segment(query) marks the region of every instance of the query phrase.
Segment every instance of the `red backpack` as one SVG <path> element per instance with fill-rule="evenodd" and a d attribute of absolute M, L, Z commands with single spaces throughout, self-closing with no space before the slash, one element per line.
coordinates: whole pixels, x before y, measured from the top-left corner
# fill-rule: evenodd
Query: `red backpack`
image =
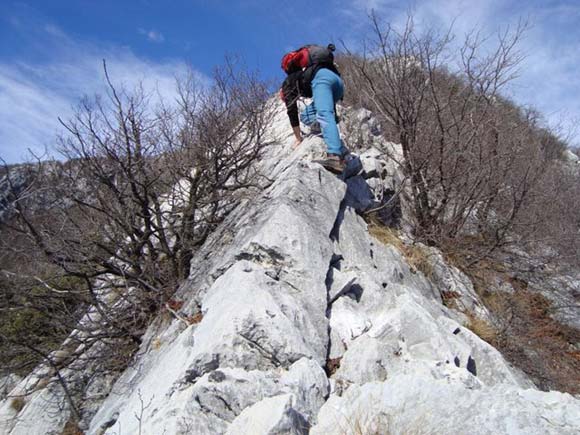
<path fill-rule="evenodd" d="M 282 69 L 288 74 L 314 65 L 333 65 L 334 57 L 333 53 L 336 47 L 332 44 L 329 44 L 326 48 L 318 45 L 306 45 L 295 51 L 290 52 L 284 55 L 281 62 Z"/>

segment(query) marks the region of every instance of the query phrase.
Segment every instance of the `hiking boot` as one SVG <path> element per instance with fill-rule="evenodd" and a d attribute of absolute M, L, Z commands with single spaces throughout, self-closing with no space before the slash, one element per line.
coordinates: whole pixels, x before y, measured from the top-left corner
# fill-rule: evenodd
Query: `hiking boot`
<path fill-rule="evenodd" d="M 321 164 L 324 168 L 336 174 L 342 174 L 346 166 L 344 159 L 340 156 L 336 154 L 327 154 L 327 158 L 323 160 L 315 161 Z"/>

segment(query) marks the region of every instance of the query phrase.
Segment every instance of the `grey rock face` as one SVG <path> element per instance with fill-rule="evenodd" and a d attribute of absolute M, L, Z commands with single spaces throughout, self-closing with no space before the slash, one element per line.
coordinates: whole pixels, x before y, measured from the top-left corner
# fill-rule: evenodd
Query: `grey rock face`
<path fill-rule="evenodd" d="M 568 149 L 567 149 L 563 152 L 563 156 L 566 161 L 573 164 L 579 164 L 580 162 L 580 157 L 578 157 L 575 153 Z"/>
<path fill-rule="evenodd" d="M 190 276 L 174 297 L 184 301 L 183 315 L 201 311 L 203 318 L 199 324 L 186 326 L 177 319 L 162 328 L 160 321 L 149 328 L 135 362 L 122 374 L 90 423 L 88 434 L 140 433 L 145 434 L 355 434 L 361 428 L 379 433 L 572 433 L 579 428 L 580 401 L 567 394 L 537 392 L 530 382 L 509 366 L 498 351 L 461 325 L 463 318 L 442 305 L 441 287 L 453 286 L 467 308 L 477 309 L 477 297 L 465 276 L 448 266 L 433 252 L 435 274 L 431 280 L 412 267 L 397 249 L 373 238 L 359 212 L 380 199 L 385 190 L 400 186 L 401 176 L 391 158 L 372 151 L 361 157 L 365 169 L 364 174 L 344 182 L 309 160 L 324 150 L 321 138 L 311 136 L 294 152 L 288 148 L 292 140 L 283 107 L 270 131 L 283 139 L 283 146 L 273 146 L 260 164 L 275 181 L 257 197 L 243 202 L 212 235 L 193 260 Z M 378 141 L 375 128 L 368 127 L 359 138 L 361 148 L 367 138 Z M 29 404 L 28 421 L 43 413 L 39 402 Z M 369 113 L 359 112 L 347 122 L 369 123 Z M 27 433 L 11 425 L 2 433 Z M 45 434 L 58 427 L 43 423 Z"/>
<path fill-rule="evenodd" d="M 196 427 L 199 433 L 222 433 L 245 408 L 257 404 L 255 409 L 263 409 L 259 403 L 266 398 L 292 393 L 292 412 L 285 401 L 280 407 L 280 421 L 315 423 L 318 409 L 329 395 L 329 382 L 322 368 L 326 363 L 329 341 L 329 324 L 327 316 L 328 292 L 326 278 L 333 255 L 333 244 L 330 237 L 347 186 L 320 166 L 304 162 L 289 166 L 264 194 L 258 210 L 254 208 L 237 222 L 244 228 L 236 233 L 227 252 L 213 261 L 208 272 L 215 278 L 199 299 L 203 315 L 203 321 L 178 334 L 173 341 L 160 348 L 157 356 L 146 355 L 140 370 L 125 374 L 117 383 L 118 391 L 125 391 L 123 401 L 113 393 L 92 421 L 91 430 L 102 426 L 114 412 L 120 413 L 116 422 L 127 430 L 138 427 L 133 415 L 140 403 L 139 393 L 150 406 L 144 414 L 150 433 L 159 433 L 166 429 L 180 431 L 179 420 L 182 427 Z"/>
<path fill-rule="evenodd" d="M 296 412 L 292 407 L 293 395 L 283 395 L 265 399 L 244 410 L 232 423 L 229 427 L 226 435 L 252 434 L 261 435 L 305 435 L 309 433 L 309 425 L 302 415 Z"/>
<path fill-rule="evenodd" d="M 14 388 L 22 379 L 18 376 L 14 374 L 10 374 L 0 378 L 0 400 L 5 400 L 8 395 Z"/>
<path fill-rule="evenodd" d="M 319 424 L 312 429 L 311 435 L 338 434 L 354 435 L 359 433 L 420 434 L 443 433 L 496 434 L 534 434 L 576 434 L 580 425 L 580 414 L 578 410 L 578 401 L 569 395 L 556 392 L 544 393 L 533 390 L 521 390 L 516 387 L 503 384 L 493 387 L 471 386 L 455 376 L 435 380 L 427 374 L 415 373 L 397 376 L 385 382 L 376 382 L 351 386 L 342 397 L 332 396 L 323 407 L 319 415 Z"/>

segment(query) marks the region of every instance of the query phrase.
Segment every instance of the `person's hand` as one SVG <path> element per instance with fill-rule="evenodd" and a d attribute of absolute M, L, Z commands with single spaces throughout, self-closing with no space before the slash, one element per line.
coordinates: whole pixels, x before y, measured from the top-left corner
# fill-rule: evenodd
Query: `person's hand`
<path fill-rule="evenodd" d="M 300 144 L 302 141 L 303 140 L 302 135 L 300 128 L 300 126 L 294 126 L 293 129 L 295 140 L 292 146 L 292 149 L 296 149 Z"/>
<path fill-rule="evenodd" d="M 301 143 L 303 140 L 302 136 L 301 138 L 296 138 L 292 146 L 292 149 L 296 149 Z"/>

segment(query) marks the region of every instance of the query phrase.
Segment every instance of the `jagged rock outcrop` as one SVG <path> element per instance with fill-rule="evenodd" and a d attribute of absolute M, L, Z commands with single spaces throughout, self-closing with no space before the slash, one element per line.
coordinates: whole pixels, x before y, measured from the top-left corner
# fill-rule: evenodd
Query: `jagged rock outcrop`
<path fill-rule="evenodd" d="M 9 219 L 13 213 L 11 209 L 11 204 L 15 195 L 20 195 L 27 187 L 31 182 L 31 177 L 29 173 L 23 165 L 15 165 L 4 169 L 6 173 L 0 176 L 0 222 L 3 222 Z"/>
<path fill-rule="evenodd" d="M 201 310 L 201 322 L 187 326 L 181 319 L 158 319 L 149 329 L 134 363 L 122 374 L 93 417 L 84 423 L 89 434 L 255 434 L 464 433 L 482 434 L 515 433 L 573 434 L 580 428 L 580 401 L 568 394 L 538 392 L 524 376 L 508 364 L 497 350 L 463 326 L 464 316 L 443 306 L 441 292 L 451 288 L 477 315 L 485 316 L 466 277 L 438 257 L 431 280 L 411 266 L 400 251 L 373 238 L 357 210 L 371 206 L 389 190 L 396 189 L 401 178 L 392 165 L 388 174 L 381 154 L 369 149 L 362 158 L 366 172 L 344 182 L 309 160 L 324 148 L 321 138 L 309 137 L 295 152 L 287 147 L 291 140 L 282 109 L 271 131 L 283 139 L 279 146 L 273 146 L 260 165 L 275 181 L 258 196 L 242 203 L 196 254 L 189 279 L 173 297 L 185 303 L 180 311 L 184 319 Z M 0 410 L 4 433 L 25 434 L 58 432 L 59 425 L 35 427 L 34 415 L 43 416 L 42 403 L 32 400 L 23 407 L 21 420 L 5 403 Z"/>
<path fill-rule="evenodd" d="M 28 163 L 12 165 L 8 165 L 0 169 L 0 223 L 7 221 L 15 215 L 14 202 L 19 196 L 25 196 L 30 201 L 31 197 L 34 199 L 27 205 L 37 211 L 43 210 L 47 210 L 55 200 L 46 189 L 42 194 L 29 195 L 29 190 L 39 192 L 42 188 L 42 183 L 46 182 L 47 178 L 54 177 L 58 172 L 62 170 L 62 163 L 54 161 L 46 161 L 41 164 Z M 83 181 L 79 178 L 79 184 Z"/>

